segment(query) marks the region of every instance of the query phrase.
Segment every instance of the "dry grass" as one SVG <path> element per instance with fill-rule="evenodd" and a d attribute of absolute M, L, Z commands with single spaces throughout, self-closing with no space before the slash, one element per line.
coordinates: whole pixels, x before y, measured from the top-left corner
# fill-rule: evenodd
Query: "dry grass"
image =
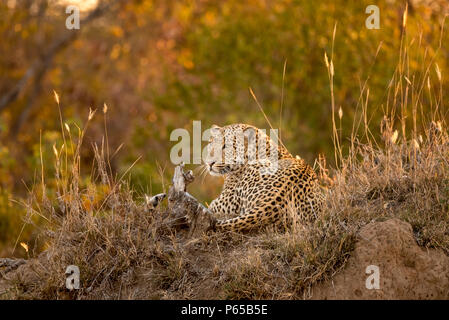
<path fill-rule="evenodd" d="M 330 183 L 327 195 L 327 208 L 312 222 L 298 225 L 284 233 L 269 231 L 251 235 L 233 234 L 210 234 L 200 233 L 189 239 L 187 230 L 175 230 L 168 227 L 166 210 L 149 211 L 144 203 L 139 201 L 123 181 L 114 181 L 108 174 L 107 164 L 100 149 L 95 149 L 97 154 L 96 177 L 99 182 L 85 189 L 80 188 L 79 174 L 73 173 L 65 180 L 68 185 L 60 186 L 65 192 L 56 199 L 34 197 L 34 202 L 30 202 L 28 209 L 47 218 L 49 222 L 42 231 L 47 243 L 48 249 L 17 272 L 9 274 L 15 298 L 61 299 L 74 298 L 80 299 L 211 298 L 242 299 L 296 299 L 309 297 L 309 290 L 315 283 L 329 279 L 344 266 L 352 251 L 359 228 L 371 221 L 399 217 L 412 224 L 418 244 L 431 248 L 439 248 L 449 254 L 449 167 L 448 163 L 449 149 L 445 134 L 437 124 L 433 122 L 419 146 L 409 143 L 390 143 L 388 148 L 376 149 L 367 145 L 358 145 L 354 158 L 346 159 L 342 170 L 336 172 Z M 64 288 L 66 267 L 73 264 L 80 267 L 82 288 L 75 292 L 69 292 Z M 102 201 L 92 201 L 101 194 Z"/>
<path fill-rule="evenodd" d="M 431 248 L 439 248 L 449 254 L 449 163 L 449 146 L 446 134 L 435 121 L 429 128 L 419 145 L 408 142 L 389 142 L 385 148 L 376 148 L 367 144 L 357 146 L 351 158 L 344 159 L 344 165 L 331 179 L 327 177 L 325 167 L 321 165 L 322 181 L 328 181 L 327 208 L 312 222 L 297 225 L 285 233 L 269 231 L 251 235 L 199 233 L 190 239 L 186 230 L 174 230 L 168 226 L 168 213 L 164 208 L 154 211 L 148 210 L 143 201 L 139 201 L 123 180 L 111 178 L 102 150 L 95 147 L 97 159 L 93 177 L 96 182 L 85 188 L 81 187 L 78 163 L 79 157 L 74 156 L 68 171 L 60 169 L 60 195 L 53 199 L 39 192 L 46 189 L 44 184 L 33 193 L 32 200 L 26 204 L 29 213 L 44 216 L 48 221 L 42 230 L 48 249 L 10 276 L 15 298 L 61 299 L 70 298 L 86 299 L 149 298 L 185 298 L 276 299 L 307 298 L 310 287 L 317 282 L 328 279 L 341 269 L 351 254 L 359 228 L 372 221 L 398 217 L 412 224 L 418 244 Z M 80 267 L 82 288 L 72 293 L 65 290 L 65 267 L 75 264 Z"/>
<path fill-rule="evenodd" d="M 62 124 L 66 131 L 64 151 L 55 150 L 58 183 L 56 196 L 48 196 L 43 175 L 41 185 L 34 189 L 29 202 L 24 204 L 30 215 L 38 214 L 48 220 L 41 233 L 49 248 L 16 272 L 8 274 L 10 286 L 7 297 L 49 299 L 59 298 L 100 299 L 218 298 L 235 299 L 300 299 L 309 297 L 311 287 L 318 282 L 328 280 L 343 268 L 354 247 L 358 230 L 369 222 L 397 217 L 412 224 L 417 243 L 426 248 L 439 248 L 449 255 L 449 141 L 443 122 L 437 121 L 444 118 L 441 86 L 434 91 L 428 79 L 433 63 L 431 58 L 420 77 L 411 75 L 407 68 L 407 49 L 401 48 L 398 68 L 388 88 L 388 96 L 379 135 L 370 131 L 368 108 L 369 88 L 363 83 L 358 108 L 360 118 L 355 121 L 348 148 L 345 152 L 336 126 L 337 120 L 333 118 L 336 169 L 330 174 L 323 158 L 318 161 L 321 181 L 327 188 L 327 207 L 313 221 L 296 225 L 285 233 L 270 231 L 250 235 L 238 234 L 197 234 L 190 238 L 185 230 L 176 230 L 168 227 L 169 213 L 163 207 L 153 212 L 134 194 L 122 177 L 112 177 L 104 149 L 95 147 L 96 161 L 90 184 L 86 185 L 80 177 L 79 152 L 85 130 L 80 130 L 76 139 L 72 138 L 69 128 Z M 73 264 L 80 267 L 82 289 L 74 292 L 65 290 L 65 267 Z M 332 56 L 326 58 L 332 90 L 334 73 Z M 417 116 L 431 110 L 426 120 Z M 333 116 L 337 112 L 332 91 Z M 423 120 L 422 129 L 418 131 L 417 120 Z M 441 82 L 441 72 L 436 74 Z"/>

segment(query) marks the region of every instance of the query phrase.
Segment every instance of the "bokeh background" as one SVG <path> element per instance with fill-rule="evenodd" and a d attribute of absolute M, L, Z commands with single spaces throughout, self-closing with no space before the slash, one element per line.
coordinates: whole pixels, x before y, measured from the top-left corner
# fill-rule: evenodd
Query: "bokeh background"
<path fill-rule="evenodd" d="M 369 125 L 377 132 L 387 102 L 395 104 L 388 92 L 389 84 L 397 69 L 401 44 L 405 40 L 409 48 L 406 64 L 417 80 L 424 75 L 424 64 L 432 59 L 437 67 L 426 80 L 447 91 L 448 85 L 449 35 L 441 30 L 449 7 L 446 0 L 398 1 L 354 1 L 232 0 L 226 1 L 192 0 L 114 0 L 108 1 L 0 0 L 0 255 L 11 254 L 19 242 L 31 243 L 37 239 L 39 216 L 26 218 L 22 204 L 40 179 L 43 165 L 47 188 L 54 187 L 54 147 L 62 147 L 61 124 L 53 90 L 58 93 L 63 120 L 74 132 L 85 123 L 90 109 L 99 109 L 86 134 L 82 157 L 86 187 L 91 183 L 90 172 L 93 158 L 92 145 L 104 142 L 106 121 L 112 171 L 120 176 L 139 158 L 127 176 L 139 198 L 145 193 L 161 192 L 168 185 L 173 166 L 169 160 L 170 149 L 175 143 L 168 140 L 174 128 L 185 128 L 192 132 L 192 120 L 201 120 L 204 129 L 214 124 L 223 125 L 238 122 L 250 123 L 262 128 L 270 128 L 250 93 L 251 88 L 274 127 L 278 128 L 281 122 L 283 142 L 293 154 L 299 154 L 311 164 L 322 153 L 333 166 L 332 119 L 330 85 L 324 54 L 332 58 L 335 72 L 334 93 L 336 108 L 342 112 L 337 125 L 343 144 L 352 131 L 357 112 L 369 88 Z M 220 181 L 205 178 L 197 181 L 190 192 L 208 202 L 219 191 Z M 81 30 L 66 30 L 67 4 L 76 4 L 81 10 Z M 370 30 L 365 27 L 366 7 L 372 3 L 380 7 L 380 30 Z M 408 4 L 407 36 L 403 37 L 403 11 Z M 430 110 L 419 115 L 423 119 L 431 119 Z M 429 94 L 424 99 L 439 99 Z M 104 102 L 109 108 L 103 115 Z"/>

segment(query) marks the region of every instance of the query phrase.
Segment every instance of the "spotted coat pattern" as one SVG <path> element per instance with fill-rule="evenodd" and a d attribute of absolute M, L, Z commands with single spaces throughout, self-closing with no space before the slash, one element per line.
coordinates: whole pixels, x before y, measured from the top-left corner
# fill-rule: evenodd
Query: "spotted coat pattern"
<path fill-rule="evenodd" d="M 221 157 L 207 158 L 205 164 L 210 174 L 224 177 L 224 185 L 220 196 L 212 201 L 208 209 L 216 217 L 225 217 L 217 220 L 214 227 L 219 231 L 240 231 L 258 228 L 271 224 L 290 224 L 296 218 L 311 220 L 322 209 L 323 201 L 323 194 L 314 171 L 303 159 L 293 157 L 283 146 L 276 144 L 262 131 L 252 126 L 244 124 L 234 124 L 222 128 L 215 126 L 211 129 L 210 149 L 222 151 Z M 257 146 L 265 144 L 268 157 L 275 154 L 277 159 L 277 166 L 275 171 L 270 171 L 272 161 L 248 161 L 248 155 L 251 151 L 249 136 L 254 138 Z M 230 164 L 218 159 L 236 155 L 236 149 L 243 151 L 245 155 L 242 161 Z M 245 133 L 244 145 L 238 146 L 234 137 L 236 131 Z M 277 154 L 273 153 L 273 147 L 277 148 Z"/>

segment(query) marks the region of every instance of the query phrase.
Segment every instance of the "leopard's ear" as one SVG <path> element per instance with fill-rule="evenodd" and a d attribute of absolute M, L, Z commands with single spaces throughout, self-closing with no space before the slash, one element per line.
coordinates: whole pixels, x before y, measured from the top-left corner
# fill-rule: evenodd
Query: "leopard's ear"
<path fill-rule="evenodd" d="M 251 126 L 249 126 L 244 129 L 244 135 L 249 141 L 253 141 L 255 138 L 257 134 L 256 129 L 257 131 L 257 129 Z"/>
<path fill-rule="evenodd" d="M 211 133 L 213 134 L 217 134 L 219 133 L 221 128 L 218 126 L 214 124 L 214 125 L 211 126 Z"/>
<path fill-rule="evenodd" d="M 257 145 L 256 139 L 257 133 L 255 128 L 253 127 L 248 127 L 243 131 L 244 139 L 244 143 L 245 149 L 250 149 L 252 150 L 257 148 L 256 143 Z"/>

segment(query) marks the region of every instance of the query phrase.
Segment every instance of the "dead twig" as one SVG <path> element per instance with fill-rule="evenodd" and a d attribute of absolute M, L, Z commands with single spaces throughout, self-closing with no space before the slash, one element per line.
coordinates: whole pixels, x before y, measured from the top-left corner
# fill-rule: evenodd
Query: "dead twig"
<path fill-rule="evenodd" d="M 173 223 L 171 227 L 179 228 L 186 227 L 190 228 L 189 233 L 190 237 L 196 229 L 199 217 L 205 216 L 210 224 L 213 223 L 212 218 L 212 213 L 194 197 L 187 192 L 186 189 L 187 185 L 194 181 L 194 177 L 191 170 L 184 172 L 184 163 L 176 167 L 175 168 L 172 181 L 172 185 L 169 189 L 167 196 L 169 210 Z M 151 209 L 155 209 L 162 199 L 165 198 L 165 194 L 159 194 L 152 197 L 146 197 L 147 206 Z"/>
<path fill-rule="evenodd" d="M 4 258 L 0 258 L 0 268 L 5 267 L 7 267 L 3 270 L 3 274 L 5 274 L 11 271 L 16 269 L 21 265 L 25 264 L 28 261 L 24 259 L 18 259 Z"/>

